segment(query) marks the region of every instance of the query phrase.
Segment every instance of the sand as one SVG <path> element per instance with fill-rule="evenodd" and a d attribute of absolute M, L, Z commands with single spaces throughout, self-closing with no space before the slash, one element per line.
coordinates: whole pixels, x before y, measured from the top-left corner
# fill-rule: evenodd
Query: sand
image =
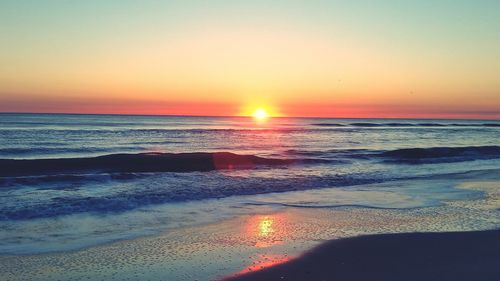
<path fill-rule="evenodd" d="M 421 280 L 457 281 L 462 280 L 487 281 L 500 280 L 500 229 L 491 231 L 430 233 L 385 234 L 364 236 L 335 240 L 325 243 L 302 256 L 286 263 L 227 279 L 233 281 L 257 280 L 261 281 L 272 280 L 367 280 L 402 281 Z"/>

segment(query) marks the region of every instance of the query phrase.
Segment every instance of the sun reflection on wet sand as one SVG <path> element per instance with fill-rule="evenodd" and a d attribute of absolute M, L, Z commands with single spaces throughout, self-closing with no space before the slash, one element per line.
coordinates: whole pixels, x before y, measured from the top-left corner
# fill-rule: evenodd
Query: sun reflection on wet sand
<path fill-rule="evenodd" d="M 273 214 L 269 215 L 256 215 L 251 217 L 248 221 L 245 227 L 245 234 L 251 242 L 252 240 L 256 248 L 265 248 L 280 244 L 285 240 L 287 233 L 287 229 L 284 215 L 280 214 Z"/>
<path fill-rule="evenodd" d="M 277 253 L 276 249 L 283 246 L 284 242 L 289 239 L 288 235 L 293 235 L 293 229 L 290 225 L 292 217 L 287 213 L 273 213 L 265 215 L 252 215 L 247 218 L 241 229 L 241 233 L 245 238 L 254 248 L 255 252 L 249 256 L 249 261 L 245 263 L 240 271 L 220 279 L 223 280 L 251 272 L 260 270 L 290 261 L 294 256 L 287 253 Z"/>
<path fill-rule="evenodd" d="M 273 229 L 273 220 L 268 217 L 266 217 L 259 222 L 259 226 L 260 236 L 268 237 L 274 230 Z"/>

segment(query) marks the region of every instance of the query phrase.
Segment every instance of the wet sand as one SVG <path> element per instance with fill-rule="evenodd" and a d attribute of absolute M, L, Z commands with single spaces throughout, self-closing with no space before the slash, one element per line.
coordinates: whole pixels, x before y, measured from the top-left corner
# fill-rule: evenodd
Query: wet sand
<path fill-rule="evenodd" d="M 390 234 L 361 236 L 330 241 L 319 246 L 297 259 L 278 265 L 227 279 L 233 281 L 257 280 L 261 281 L 272 280 L 379 280 L 389 281 L 434 280 L 444 281 L 449 280 L 457 281 L 462 280 L 487 281 L 500 280 L 500 229 L 490 231 L 431 233 Z"/>

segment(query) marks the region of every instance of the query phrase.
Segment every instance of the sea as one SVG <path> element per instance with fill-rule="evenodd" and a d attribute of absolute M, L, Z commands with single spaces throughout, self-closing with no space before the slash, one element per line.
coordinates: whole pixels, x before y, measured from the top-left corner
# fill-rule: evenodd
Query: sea
<path fill-rule="evenodd" d="M 273 118 L 259 121 L 249 117 L 141 116 L 117 115 L 39 114 L 1 113 L 0 118 L 0 224 L 0 255 L 27 255 L 76 250 L 121 240 L 153 235 L 184 227 L 207 224 L 230 218 L 283 208 L 340 208 L 345 207 L 383 210 L 424 208 L 443 205 L 451 200 L 475 200 L 485 195 L 480 191 L 456 188 L 454 182 L 446 179 L 468 174 L 485 172 L 496 173 L 500 167 L 500 120 L 373 119 Z M 411 182 L 442 177 L 438 185 L 378 185 L 374 183 Z M 215 164 L 222 157 L 224 165 Z"/>

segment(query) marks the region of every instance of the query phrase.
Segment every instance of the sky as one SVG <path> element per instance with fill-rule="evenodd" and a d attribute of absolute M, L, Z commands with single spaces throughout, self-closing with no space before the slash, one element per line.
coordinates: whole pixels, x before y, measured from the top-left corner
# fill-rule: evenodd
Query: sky
<path fill-rule="evenodd" d="M 0 1 L 0 112 L 59 112 L 82 113 L 205 115 L 247 115 L 260 106 L 275 116 L 445 118 L 471 118 L 500 119 L 500 1 L 433 0 L 429 1 L 382 0 L 324 1 L 236 1 L 173 1 L 88 0 L 84 1 Z"/>

